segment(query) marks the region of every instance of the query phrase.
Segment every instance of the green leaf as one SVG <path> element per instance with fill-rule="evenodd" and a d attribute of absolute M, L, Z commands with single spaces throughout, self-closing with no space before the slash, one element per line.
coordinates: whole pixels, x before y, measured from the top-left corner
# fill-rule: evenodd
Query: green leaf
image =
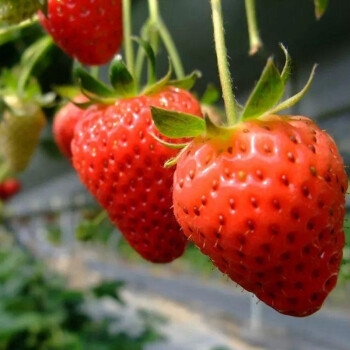
<path fill-rule="evenodd" d="M 78 87 L 71 85 L 60 85 L 62 86 L 57 86 L 52 89 L 61 97 L 64 98 L 68 98 L 72 99 L 82 92 L 80 90 Z"/>
<path fill-rule="evenodd" d="M 156 93 L 163 89 L 166 85 L 167 86 L 170 80 L 173 73 L 173 70 L 171 62 L 169 60 L 169 68 L 167 74 L 160 80 L 151 86 L 145 88 L 142 94 L 147 95 L 151 95 Z"/>
<path fill-rule="evenodd" d="M 269 113 L 273 114 L 291 107 L 300 101 L 308 91 L 312 84 L 313 78 L 314 80 L 315 71 L 318 65 L 314 65 L 311 72 L 310 76 L 306 84 L 302 90 L 298 93 L 292 97 L 284 101 L 275 107 L 268 111 Z"/>
<path fill-rule="evenodd" d="M 206 131 L 205 122 L 202 118 L 189 114 L 182 113 L 158 108 L 154 107 L 151 107 L 152 116 L 155 124 L 160 133 L 168 137 L 173 138 L 195 137 L 200 135 Z"/>
<path fill-rule="evenodd" d="M 329 0 L 314 0 L 315 8 L 315 14 L 317 19 L 320 19 L 322 17 L 326 10 L 328 6 L 329 2 Z"/>
<path fill-rule="evenodd" d="M 121 281 L 105 281 L 100 284 L 92 289 L 93 292 L 95 296 L 99 298 L 106 297 L 111 297 L 120 303 L 124 303 L 123 302 L 119 294 L 122 287 L 124 287 L 125 283 Z"/>
<path fill-rule="evenodd" d="M 286 59 L 285 63 L 281 76 L 283 82 L 285 85 L 291 73 L 291 67 L 292 61 L 288 51 L 285 46 L 281 43 L 280 42 L 280 46 L 283 51 L 285 55 L 285 59 Z"/>
<path fill-rule="evenodd" d="M 136 89 L 134 80 L 131 74 L 128 70 L 120 55 L 118 55 L 112 62 L 110 68 L 109 75 L 110 81 L 112 85 L 116 92 L 113 92 L 114 96 L 123 97 L 128 97 L 132 96 L 136 93 Z M 104 97 L 110 97 L 109 95 Z"/>
<path fill-rule="evenodd" d="M 212 84 L 208 84 L 207 88 L 202 97 L 200 101 L 202 105 L 203 104 L 208 105 L 213 105 L 218 101 L 220 97 L 220 93 L 218 89 Z"/>
<path fill-rule="evenodd" d="M 148 68 L 148 84 L 151 85 L 155 83 L 156 81 L 156 59 L 154 51 L 152 47 L 149 42 L 141 38 L 136 37 L 132 38 L 143 48 L 145 53 L 146 53 L 149 63 Z"/>
<path fill-rule="evenodd" d="M 156 136 L 155 134 L 151 133 L 149 134 L 157 141 L 161 144 L 169 148 L 176 149 L 180 149 L 184 148 L 190 144 L 188 143 L 178 143 L 176 144 L 167 142 Z"/>
<path fill-rule="evenodd" d="M 197 79 L 202 77 L 202 75 L 200 71 L 196 70 L 191 73 L 191 74 L 187 76 L 182 79 L 176 80 L 170 80 L 167 85 L 175 87 L 186 90 L 191 90 L 195 83 L 196 83 Z"/>
<path fill-rule="evenodd" d="M 231 129 L 228 127 L 223 127 L 218 125 L 214 122 L 212 121 L 211 117 L 207 114 L 206 113 L 204 120 L 205 120 L 207 135 L 214 136 L 212 137 L 228 138 L 231 133 Z"/>
<path fill-rule="evenodd" d="M 264 70 L 259 80 L 249 98 L 244 108 L 242 115 L 243 120 L 259 116 L 263 114 L 277 104 L 283 95 L 284 91 L 284 84 L 280 75 L 280 74 L 273 61 L 272 58 L 269 58 L 266 65 Z"/>
<path fill-rule="evenodd" d="M 94 95 L 105 98 L 111 98 L 116 97 L 116 92 L 111 89 L 103 83 L 93 77 L 81 67 L 77 67 L 74 71 L 74 75 L 78 83 L 82 90 L 83 90 Z"/>

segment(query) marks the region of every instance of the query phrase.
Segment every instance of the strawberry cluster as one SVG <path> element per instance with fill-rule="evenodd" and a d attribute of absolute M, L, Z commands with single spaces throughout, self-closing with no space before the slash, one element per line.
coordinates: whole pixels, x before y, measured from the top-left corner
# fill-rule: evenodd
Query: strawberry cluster
<path fill-rule="evenodd" d="M 0 200 L 2 201 L 6 201 L 8 200 L 15 195 L 21 190 L 21 185 L 19 181 L 17 179 L 13 178 L 8 178 L 10 179 L 7 179 L 1 183 L 0 184 Z"/>

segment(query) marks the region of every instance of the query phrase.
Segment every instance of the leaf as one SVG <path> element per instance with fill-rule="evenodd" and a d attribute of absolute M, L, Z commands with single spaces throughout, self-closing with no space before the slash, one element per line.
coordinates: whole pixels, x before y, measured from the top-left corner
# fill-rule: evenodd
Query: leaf
<path fill-rule="evenodd" d="M 181 149 L 187 146 L 188 146 L 189 143 L 178 143 L 176 144 L 167 142 L 156 136 L 155 134 L 151 133 L 149 134 L 157 141 L 161 144 L 169 148 L 176 149 Z"/>
<path fill-rule="evenodd" d="M 94 295 L 99 298 L 106 297 L 110 297 L 114 299 L 120 303 L 123 304 L 123 302 L 119 294 L 122 287 L 124 287 L 125 283 L 121 281 L 106 281 L 104 282 L 103 282 L 97 286 L 93 287 L 92 291 L 93 291 Z"/>
<path fill-rule="evenodd" d="M 269 58 L 262 74 L 259 80 L 249 98 L 244 108 L 242 115 L 243 120 L 256 117 L 263 114 L 277 104 L 283 95 L 284 91 L 284 84 L 278 70 L 273 62 L 272 58 Z"/>
<path fill-rule="evenodd" d="M 145 53 L 146 53 L 149 63 L 148 70 L 148 84 L 151 85 L 155 83 L 156 81 L 156 59 L 154 51 L 152 47 L 149 42 L 141 38 L 136 37 L 132 38 L 143 48 Z"/>
<path fill-rule="evenodd" d="M 217 125 L 208 114 L 206 114 L 204 120 L 205 120 L 207 135 L 213 136 L 214 137 L 227 138 L 231 134 L 231 130 L 230 128 Z"/>
<path fill-rule="evenodd" d="M 317 19 L 320 19 L 322 17 L 326 10 L 328 6 L 329 2 L 329 0 L 314 0 L 315 8 L 315 14 Z"/>
<path fill-rule="evenodd" d="M 92 76 L 82 68 L 81 67 L 77 67 L 74 71 L 74 75 L 78 83 L 81 88 L 82 89 L 94 95 L 103 97 L 110 98 L 116 97 L 116 92 L 111 89 L 103 83 L 98 80 Z"/>
<path fill-rule="evenodd" d="M 213 105 L 218 101 L 220 97 L 220 93 L 218 89 L 212 84 L 208 84 L 207 88 L 202 97 L 200 101 L 202 105 L 203 104 L 208 105 Z"/>
<path fill-rule="evenodd" d="M 169 82 L 173 73 L 173 70 L 171 62 L 169 60 L 169 68 L 167 74 L 160 80 L 153 85 L 145 88 L 142 94 L 146 95 L 150 95 L 154 94 L 158 92 L 164 88 L 164 86 L 168 85 Z"/>
<path fill-rule="evenodd" d="M 182 79 L 176 80 L 170 80 L 167 85 L 175 87 L 186 90 L 191 90 L 195 83 L 196 83 L 197 79 L 202 77 L 202 75 L 200 71 L 196 70 L 191 73 L 191 74 L 187 76 Z"/>
<path fill-rule="evenodd" d="M 268 113 L 272 114 L 291 107 L 300 101 L 308 91 L 312 84 L 317 66 L 318 65 L 314 65 L 311 72 L 310 76 L 306 84 L 302 90 L 298 93 L 292 97 L 284 101 L 275 107 L 271 109 Z"/>
<path fill-rule="evenodd" d="M 75 86 L 71 85 L 60 85 L 62 86 L 57 86 L 52 89 L 61 97 L 64 98 L 68 98 L 72 99 L 77 96 L 81 92 L 79 88 Z"/>
<path fill-rule="evenodd" d="M 285 63 L 281 76 L 283 83 L 286 84 L 291 72 L 291 67 L 292 61 L 288 51 L 285 46 L 281 43 L 280 42 L 280 46 L 283 51 L 285 55 L 285 59 L 286 59 Z"/>
<path fill-rule="evenodd" d="M 155 124 L 160 133 L 168 137 L 173 138 L 195 137 L 200 135 L 206 131 L 205 122 L 204 120 L 197 116 L 173 111 L 166 110 L 154 107 L 151 107 L 152 116 Z"/>
<path fill-rule="evenodd" d="M 133 96 L 136 92 L 136 88 L 134 80 L 131 74 L 128 70 L 120 55 L 117 55 L 115 59 L 112 62 L 110 67 L 109 76 L 111 84 L 115 90 L 115 92 L 113 92 L 114 96 L 123 97 L 128 97 Z M 105 97 L 110 97 L 109 95 Z"/>

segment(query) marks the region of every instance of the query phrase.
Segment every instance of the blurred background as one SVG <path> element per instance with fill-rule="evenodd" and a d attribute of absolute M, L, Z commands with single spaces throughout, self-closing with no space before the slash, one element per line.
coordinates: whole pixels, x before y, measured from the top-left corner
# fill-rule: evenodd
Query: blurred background
<path fill-rule="evenodd" d="M 0 310 L 11 308 L 11 312 L 0 313 L 0 349 L 91 349 L 214 350 L 243 350 L 248 349 L 275 350 L 348 350 L 350 341 L 350 283 L 350 253 L 347 247 L 340 281 L 321 312 L 305 319 L 294 319 L 279 315 L 236 286 L 214 269 L 206 257 L 202 256 L 195 247 L 190 246 L 182 258 L 168 266 L 156 266 L 143 262 L 126 244 L 117 230 L 106 221 L 95 229 L 89 223 L 99 210 L 93 200 L 80 183 L 69 162 L 60 155 L 52 139 L 51 122 L 42 135 L 40 146 L 30 166 L 20 177 L 23 187 L 21 193 L 7 203 L 4 213 L 4 224 L 1 230 L 0 259 Z M 256 55 L 250 58 L 244 2 L 223 0 L 228 50 L 235 89 L 238 98 L 242 103 L 256 81 L 269 56 L 274 56 L 278 66 L 283 67 L 283 54 L 278 46 L 280 42 L 285 44 L 294 60 L 292 75 L 288 90 L 289 96 L 299 91 L 306 82 L 313 63 L 319 64 L 314 82 L 307 96 L 289 112 L 312 117 L 335 138 L 346 164 L 350 164 L 350 33 L 349 24 L 350 2 L 346 0 L 331 1 L 327 11 L 321 20 L 315 20 L 313 2 L 309 0 L 257 0 L 257 12 L 264 48 Z M 209 1 L 197 0 L 160 0 L 161 13 L 178 47 L 187 72 L 198 69 L 204 74 L 194 89 L 201 94 L 210 82 L 219 87 L 213 40 Z M 48 91 L 55 85 L 71 83 L 72 61 L 60 50 L 54 47 L 47 55 L 44 62 L 35 72 L 44 90 Z M 13 33 L 10 39 L 1 39 L 0 56 L 1 69 L 14 65 L 26 47 L 43 33 L 38 24 Z M 148 14 L 146 1 L 133 0 L 134 33 L 138 33 Z M 163 57 L 158 67 L 160 76 L 167 71 L 167 58 Z M 107 80 L 108 66 L 101 70 L 101 77 Z M 50 120 L 56 110 L 48 108 L 47 113 Z M 25 317 L 19 317 L 27 307 L 31 312 Z M 43 342 L 42 337 L 48 337 L 50 342 Z M 34 307 L 41 304 L 41 311 Z"/>

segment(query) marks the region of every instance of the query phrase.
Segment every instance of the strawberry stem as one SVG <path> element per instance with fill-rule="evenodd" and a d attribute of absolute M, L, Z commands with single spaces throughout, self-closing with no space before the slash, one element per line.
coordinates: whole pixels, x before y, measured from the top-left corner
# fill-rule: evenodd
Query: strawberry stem
<path fill-rule="evenodd" d="M 134 49 L 132 39 L 132 27 L 131 4 L 131 0 L 122 0 L 123 8 L 123 26 L 125 54 L 126 61 L 127 67 L 131 74 L 134 75 Z"/>
<path fill-rule="evenodd" d="M 256 7 L 255 0 L 245 0 L 245 3 L 247 19 L 249 35 L 250 46 L 250 50 L 249 54 L 254 55 L 262 46 L 262 41 L 260 37 L 257 20 L 256 11 Z"/>
<path fill-rule="evenodd" d="M 93 77 L 97 79 L 99 78 L 99 66 L 93 66 L 90 68 L 90 72 Z"/>
<path fill-rule="evenodd" d="M 229 66 L 225 41 L 222 11 L 221 0 L 211 0 L 212 13 L 214 30 L 214 35 L 218 66 L 220 78 L 225 106 L 226 116 L 226 120 L 221 120 L 225 124 L 231 125 L 235 124 L 238 118 L 235 97 L 232 88 L 232 82 L 229 69 Z"/>
<path fill-rule="evenodd" d="M 150 43 L 156 55 L 158 51 L 158 38 L 159 34 L 156 28 L 159 20 L 159 5 L 157 0 L 148 0 L 149 11 L 150 15 L 150 23 L 151 27 L 150 36 Z"/>
<path fill-rule="evenodd" d="M 174 70 L 176 75 L 178 79 L 183 79 L 185 76 L 184 70 L 180 56 L 178 52 L 175 44 L 166 26 L 161 18 L 159 18 L 158 21 L 158 30 L 161 38 L 166 48 L 171 60 L 174 67 Z"/>

